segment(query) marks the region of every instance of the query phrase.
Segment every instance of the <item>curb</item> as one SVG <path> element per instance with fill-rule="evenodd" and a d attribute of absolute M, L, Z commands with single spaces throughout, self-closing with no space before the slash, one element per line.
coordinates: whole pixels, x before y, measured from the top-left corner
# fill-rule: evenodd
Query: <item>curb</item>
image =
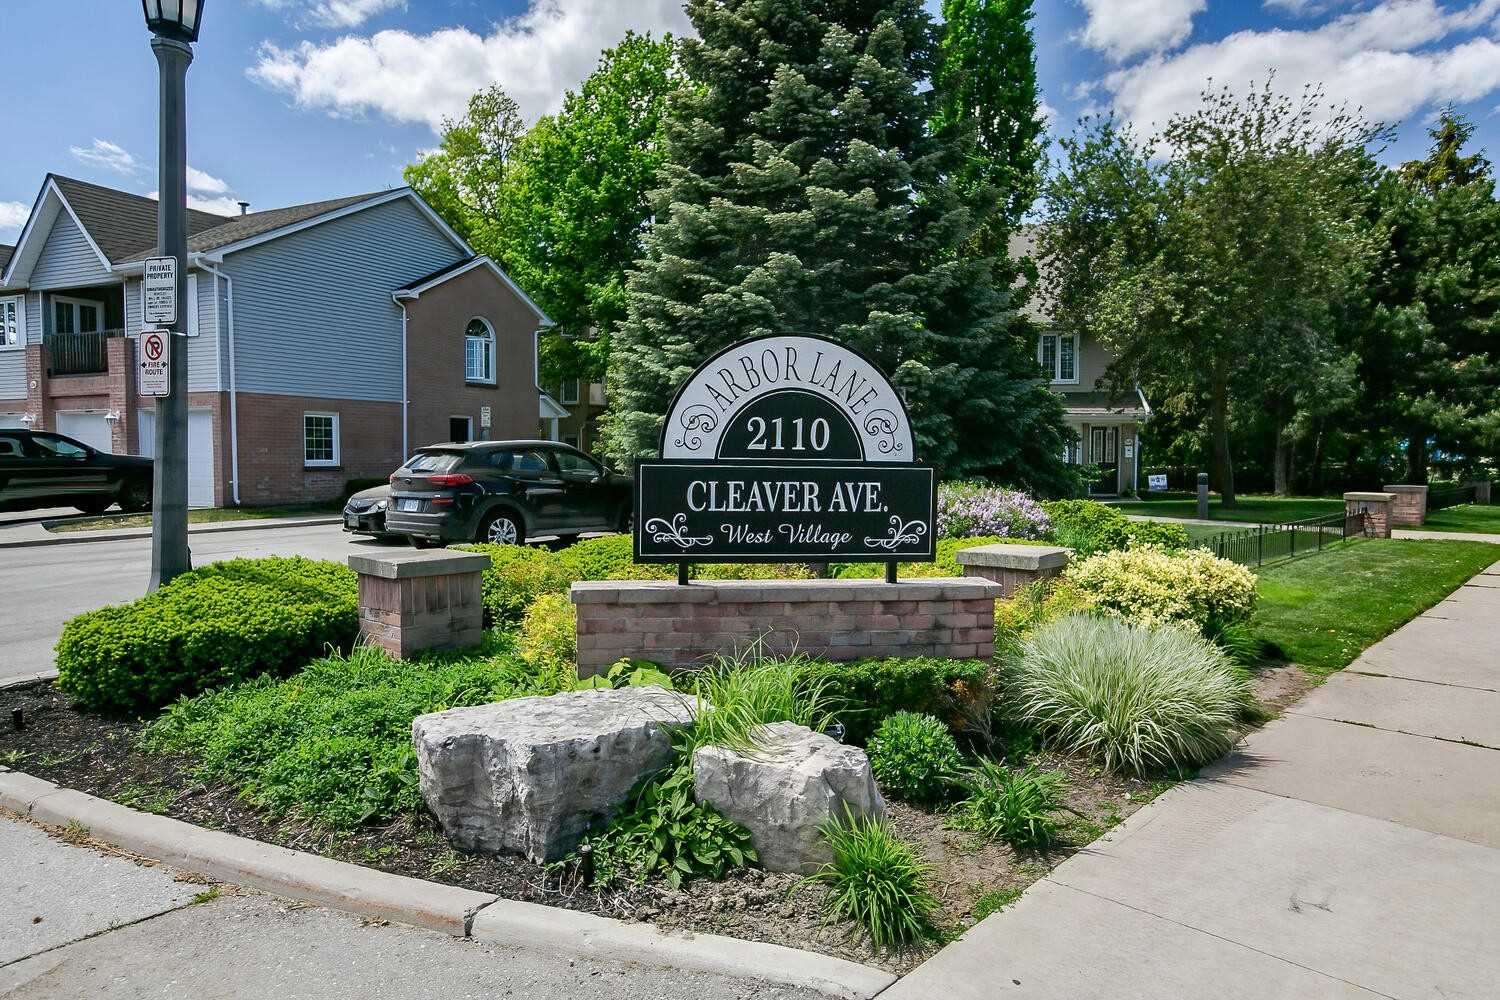
<path fill-rule="evenodd" d="M 41 681 L 57 679 L 58 673 L 57 669 L 50 669 L 16 677 L 0 680 L 0 690 L 24 686 Z"/>
<path fill-rule="evenodd" d="M 375 870 L 200 827 L 178 820 L 138 811 L 16 771 L 0 772 L 0 807 L 50 826 L 83 825 L 93 840 L 188 871 L 336 909 L 511 946 L 718 974 L 816 990 L 846 1000 L 868 1000 L 895 982 L 898 977 L 872 967 L 786 947 L 705 934 L 669 935 L 649 924 L 632 923 L 559 908 L 504 899 L 494 895 Z"/>
<path fill-rule="evenodd" d="M 0 541 L 0 549 L 101 542 L 147 538 L 151 537 L 151 529 L 101 529 L 94 531 L 69 532 L 60 537 L 35 538 L 18 541 Z M 288 519 L 269 518 L 257 521 L 225 522 L 217 524 L 211 523 L 189 528 L 189 535 L 268 529 L 290 528 L 336 524 L 342 524 L 342 517 L 329 516 L 316 518 Z"/>

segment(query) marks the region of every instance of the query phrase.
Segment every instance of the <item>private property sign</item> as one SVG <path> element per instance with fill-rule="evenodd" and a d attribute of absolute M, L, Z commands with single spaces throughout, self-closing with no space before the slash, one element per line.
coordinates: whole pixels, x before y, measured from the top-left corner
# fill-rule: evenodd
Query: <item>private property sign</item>
<path fill-rule="evenodd" d="M 143 289 L 144 321 L 149 324 L 174 324 L 177 320 L 177 259 L 173 257 L 155 257 L 144 260 Z"/>
<path fill-rule="evenodd" d="M 679 389 L 663 424 L 659 459 L 639 462 L 636 475 L 635 555 L 638 562 L 929 561 L 935 559 L 935 481 L 932 467 L 915 464 L 909 419 L 902 399 L 870 360 L 840 343 L 813 336 L 770 336 L 737 343 L 709 359 Z"/>
<path fill-rule="evenodd" d="M 151 397 L 170 396 L 171 368 L 168 332 L 161 330 L 146 330 L 141 333 L 139 340 L 138 381 L 139 395 Z"/>

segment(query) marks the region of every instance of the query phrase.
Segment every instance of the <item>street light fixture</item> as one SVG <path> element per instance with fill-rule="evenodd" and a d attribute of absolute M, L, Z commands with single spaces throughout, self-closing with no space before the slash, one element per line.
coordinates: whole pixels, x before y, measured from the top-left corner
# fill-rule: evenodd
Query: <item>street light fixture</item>
<path fill-rule="evenodd" d="M 191 568 L 187 528 L 187 361 L 183 335 L 187 329 L 187 214 L 185 81 L 187 70 L 193 58 L 192 43 L 198 39 L 203 0 L 141 0 L 146 22 L 153 35 L 151 45 L 159 66 L 159 159 L 158 254 L 175 260 L 175 322 L 165 324 L 172 335 L 167 337 L 170 368 L 168 395 L 157 397 L 153 473 L 153 520 L 150 589 L 154 590 Z"/>

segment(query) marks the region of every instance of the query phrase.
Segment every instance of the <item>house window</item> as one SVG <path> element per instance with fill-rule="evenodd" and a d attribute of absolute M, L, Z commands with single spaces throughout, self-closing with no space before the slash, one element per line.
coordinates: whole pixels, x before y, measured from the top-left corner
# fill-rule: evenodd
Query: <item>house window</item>
<path fill-rule="evenodd" d="M 1054 383 L 1078 383 L 1078 338 L 1076 334 L 1043 333 L 1039 340 L 1037 355 L 1040 365 Z"/>
<path fill-rule="evenodd" d="M 0 348 L 21 346 L 24 340 L 24 316 L 21 296 L 0 298 Z"/>
<path fill-rule="evenodd" d="M 54 314 L 53 333 L 62 334 L 96 332 L 102 329 L 103 303 L 94 301 L 53 296 Z"/>
<path fill-rule="evenodd" d="M 304 464 L 308 467 L 330 467 L 339 465 L 339 415 L 335 413 L 308 412 L 304 414 Z"/>
<path fill-rule="evenodd" d="M 493 330 L 485 320 L 476 318 L 470 321 L 465 332 L 465 379 L 469 382 L 493 383 L 495 379 L 495 338 Z"/>
<path fill-rule="evenodd" d="M 561 382 L 560 401 L 564 404 L 572 405 L 578 403 L 580 399 L 580 380 L 576 379 L 566 379 Z"/>

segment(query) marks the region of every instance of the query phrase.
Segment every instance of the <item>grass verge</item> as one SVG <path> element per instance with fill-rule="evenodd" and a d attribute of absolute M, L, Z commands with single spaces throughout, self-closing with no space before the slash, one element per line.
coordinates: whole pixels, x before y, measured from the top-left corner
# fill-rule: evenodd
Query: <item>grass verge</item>
<path fill-rule="evenodd" d="M 188 521 L 192 524 L 318 516 L 335 513 L 342 508 L 342 502 L 324 504 L 243 508 L 215 508 L 195 509 L 188 511 Z M 120 529 L 152 526 L 151 514 L 107 514 L 102 516 L 66 521 L 52 525 L 48 530 L 59 533 Z"/>
<path fill-rule="evenodd" d="M 1376 539 L 1342 545 L 1318 555 L 1265 568 L 1259 575 L 1259 604 L 1251 623 L 1256 634 L 1279 647 L 1286 659 L 1315 671 L 1330 672 L 1348 665 L 1363 651 L 1436 603 L 1500 557 L 1500 546 L 1472 541 L 1409 541 Z"/>
<path fill-rule="evenodd" d="M 1467 504 L 1429 513 L 1420 530 L 1500 534 L 1500 506 Z"/>

